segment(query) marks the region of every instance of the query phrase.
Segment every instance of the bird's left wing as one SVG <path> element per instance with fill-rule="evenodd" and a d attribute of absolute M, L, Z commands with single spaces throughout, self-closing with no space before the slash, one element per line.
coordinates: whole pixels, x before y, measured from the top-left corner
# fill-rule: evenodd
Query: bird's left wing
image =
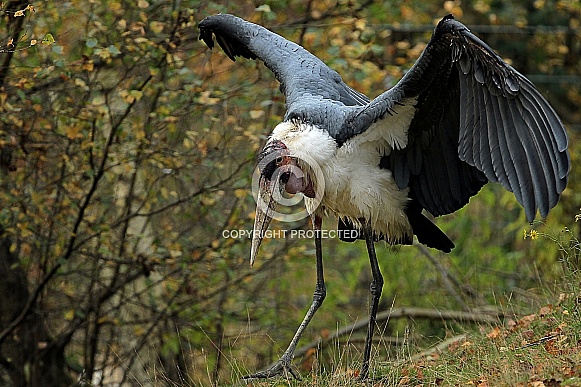
<path fill-rule="evenodd" d="M 505 188 L 512 192 L 523 206 L 528 220 L 532 221 L 538 209 L 543 217 L 554 207 L 566 185 L 570 164 L 566 131 L 554 110 L 526 78 L 506 63 L 487 45 L 449 15 L 440 21 L 429 43 L 416 63 L 394 87 L 353 113 L 339 140 L 343 142 L 362 134 L 374 138 L 378 137 L 378 132 L 370 136 L 366 131 L 390 130 L 388 126 L 376 124 L 399 111 L 410 112 L 411 107 L 397 106 L 405 103 L 414 104 L 405 142 L 394 144 L 394 150 L 381 162 L 390 169 L 400 189 L 409 187 L 423 206 L 434 215 L 443 215 L 459 209 L 488 181 L 500 182 Z"/>
<path fill-rule="evenodd" d="M 199 39 L 204 41 L 209 48 L 214 48 L 213 34 L 228 57 L 234 61 L 236 57 L 241 56 L 250 59 L 261 59 L 281 84 L 281 90 L 285 95 L 287 106 L 291 105 L 305 96 L 319 98 L 340 103 L 349 106 L 366 104 L 369 100 L 366 96 L 356 91 L 345 84 L 339 74 L 327 66 L 320 60 L 298 44 L 289 41 L 263 27 L 229 14 L 220 14 L 207 17 L 199 23 L 200 34 Z"/>

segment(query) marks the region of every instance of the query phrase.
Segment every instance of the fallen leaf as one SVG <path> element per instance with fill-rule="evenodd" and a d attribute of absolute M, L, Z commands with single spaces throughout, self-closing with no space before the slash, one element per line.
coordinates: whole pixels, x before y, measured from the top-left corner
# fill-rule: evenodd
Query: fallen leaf
<path fill-rule="evenodd" d="M 549 339 L 551 340 L 547 340 L 544 344 L 545 349 L 548 353 L 552 355 L 556 355 L 559 354 L 559 350 L 556 345 L 557 340 L 555 339 Z"/>
<path fill-rule="evenodd" d="M 477 387 L 489 387 L 488 380 L 487 382 L 486 378 L 482 378 L 476 383 Z"/>
<path fill-rule="evenodd" d="M 500 336 L 501 331 L 499 327 L 494 327 L 491 332 L 487 334 L 487 337 L 492 339 L 496 339 L 499 335 Z"/>
<path fill-rule="evenodd" d="M 553 312 L 553 306 L 551 305 L 546 305 L 548 306 L 541 307 L 539 311 L 539 315 L 542 317 L 547 315 Z"/>
<path fill-rule="evenodd" d="M 523 339 L 524 338 L 529 341 L 533 339 L 534 337 L 534 331 L 531 329 L 529 329 L 522 332 Z"/>
<path fill-rule="evenodd" d="M 517 322 L 512 319 L 509 319 L 507 322 L 507 324 L 508 328 L 513 329 L 517 326 Z"/>
<path fill-rule="evenodd" d="M 536 313 L 522 317 L 518 322 L 518 324 L 522 327 L 528 327 L 537 317 Z"/>

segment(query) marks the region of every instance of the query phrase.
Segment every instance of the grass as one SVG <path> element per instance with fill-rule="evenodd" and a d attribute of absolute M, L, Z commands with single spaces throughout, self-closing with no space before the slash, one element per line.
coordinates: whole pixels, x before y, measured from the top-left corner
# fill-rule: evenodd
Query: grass
<path fill-rule="evenodd" d="M 517 320 L 508 319 L 505 325 L 483 328 L 474 332 L 469 332 L 463 340 L 456 341 L 443 351 L 425 356 L 413 361 L 407 362 L 399 368 L 398 382 L 391 381 L 385 385 L 458 385 L 491 386 L 581 386 L 581 294 L 563 293 L 556 304 L 544 306 L 535 313 L 524 316 Z"/>
<path fill-rule="evenodd" d="M 377 386 L 475 386 L 479 387 L 500 386 L 536 387 L 581 386 L 581 272 L 579 266 L 580 247 L 577 239 L 571 238 L 575 243 L 555 241 L 564 254 L 563 266 L 567 274 L 562 283 L 547 292 L 550 303 L 524 314 L 517 314 L 506 311 L 502 322 L 478 326 L 462 332 L 450 328 L 449 337 L 440 341 L 427 349 L 409 344 L 409 340 L 395 349 L 388 344 L 379 341 L 380 356 L 374 356 L 372 379 L 366 385 Z M 302 370 L 303 380 L 299 381 L 280 378 L 266 381 L 237 381 L 237 386 L 277 387 L 288 386 L 361 386 L 354 379 L 361 355 L 360 350 L 353 345 L 337 342 L 332 348 L 321 352 L 313 352 L 307 364 L 313 371 Z M 236 370 L 242 376 L 246 370 Z M 323 367 L 332 371 L 320 371 Z M 324 367 L 318 363 L 327 363 Z M 329 366 L 328 357 L 332 358 Z"/>
<path fill-rule="evenodd" d="M 581 386 L 581 293 L 577 277 L 576 290 L 570 289 L 555 296 L 555 303 L 541 307 L 537 312 L 517 318 L 507 318 L 504 324 L 483 326 L 443 341 L 431 349 L 415 354 L 418 350 L 407 345 L 399 347 L 390 362 L 374 361 L 373 378 L 368 384 L 374 386 L 530 386 L 534 387 L 551 386 Z M 303 381 L 287 380 L 282 378 L 264 381 L 240 382 L 236 385 L 273 387 L 290 386 L 355 386 L 364 384 L 353 381 L 358 371 L 343 364 L 360 357 L 358 352 L 350 353 L 349 345 L 342 349 L 337 345 L 334 349 L 337 362 L 333 371 L 328 373 L 312 371 L 303 375 Z"/>

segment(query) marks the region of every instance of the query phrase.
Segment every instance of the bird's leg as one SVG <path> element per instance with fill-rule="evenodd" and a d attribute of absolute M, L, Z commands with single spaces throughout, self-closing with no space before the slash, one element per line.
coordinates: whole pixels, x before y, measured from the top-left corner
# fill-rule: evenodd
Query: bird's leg
<path fill-rule="evenodd" d="M 242 377 L 243 379 L 264 378 L 268 378 L 281 375 L 289 378 L 289 374 L 296 379 L 301 379 L 299 374 L 292 368 L 292 361 L 294 356 L 294 352 L 299 341 L 304 331 L 317 310 L 321 305 L 326 295 L 326 289 L 324 281 L 322 255 L 321 228 L 322 222 L 322 218 L 318 216 L 313 216 L 312 220 L 315 233 L 316 261 L 316 285 L 312 303 L 303 320 L 296 332 L 287 349 L 278 361 L 277 361 L 266 370 Z"/>
<path fill-rule="evenodd" d="M 365 239 L 371 266 L 372 274 L 373 278 L 370 286 L 371 300 L 369 308 L 369 322 L 367 334 L 364 351 L 363 362 L 358 378 L 362 380 L 367 378 L 369 373 L 369 364 L 373 335 L 376 323 L 376 315 L 384 281 L 377 260 L 374 246 L 373 233 L 370 224 L 366 222 L 362 222 Z"/>

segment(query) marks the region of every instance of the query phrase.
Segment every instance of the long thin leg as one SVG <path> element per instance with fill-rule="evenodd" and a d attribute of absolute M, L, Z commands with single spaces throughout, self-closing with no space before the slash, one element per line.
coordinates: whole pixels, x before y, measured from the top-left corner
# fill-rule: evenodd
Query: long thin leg
<path fill-rule="evenodd" d="M 369 373 L 369 364 L 373 335 L 376 323 L 376 315 L 384 281 L 377 260 L 374 245 L 373 236 L 373 232 L 370 225 L 367 223 L 363 223 L 364 225 L 363 229 L 367 248 L 370 261 L 373 279 L 370 286 L 371 300 L 369 311 L 369 322 L 365 346 L 362 366 L 358 378 L 362 380 L 367 378 Z"/>
<path fill-rule="evenodd" d="M 295 378 L 301 380 L 300 375 L 293 370 L 292 363 L 296 347 L 304 331 L 317 310 L 321 305 L 326 295 L 326 289 L 324 281 L 322 254 L 321 232 L 322 220 L 320 216 L 313 216 L 313 228 L 315 232 L 316 262 L 316 286 L 312 303 L 303 320 L 296 332 L 287 349 L 278 361 L 266 370 L 242 377 L 243 379 L 262 378 L 266 378 L 283 375 L 287 378 L 290 374 Z"/>

